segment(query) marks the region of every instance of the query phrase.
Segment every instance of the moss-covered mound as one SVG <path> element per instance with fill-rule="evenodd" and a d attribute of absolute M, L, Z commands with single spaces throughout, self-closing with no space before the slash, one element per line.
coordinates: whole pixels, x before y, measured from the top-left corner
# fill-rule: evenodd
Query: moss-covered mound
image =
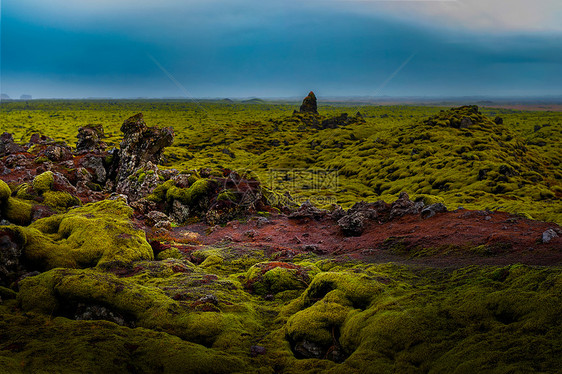
<path fill-rule="evenodd" d="M 212 372 L 233 371 L 274 373 L 321 372 L 463 372 L 500 371 L 556 372 L 562 363 L 562 333 L 559 317 L 562 312 L 562 272 L 556 268 L 547 269 L 515 265 L 504 267 L 472 267 L 454 270 L 420 269 L 390 264 L 369 265 L 352 262 L 323 260 L 314 262 L 317 273 L 307 287 L 292 298 L 266 297 L 250 294 L 238 280 L 251 268 L 226 254 L 221 264 L 213 267 L 196 266 L 184 260 L 146 261 L 121 269 L 117 275 L 96 269 L 55 269 L 21 281 L 17 299 L 0 306 L 2 333 L 1 362 L 18 372 L 43 370 L 58 371 L 62 363 L 68 373 L 98 368 L 118 373 L 124 365 L 155 372 L 177 372 L 172 363 L 182 362 L 181 372 L 207 371 L 209 360 L 222 360 Z M 81 360 L 55 360 L 64 352 L 65 357 L 78 357 L 86 347 L 100 353 L 95 359 L 89 354 Z M 183 361 L 174 352 L 197 352 L 197 359 Z M 295 267 L 310 267 L 310 260 L 293 262 Z M 110 350 L 120 350 L 125 353 L 117 361 Z M 147 348 L 158 340 L 158 349 L 157 354 Z M 216 249 L 204 253 L 211 258 Z"/>
<path fill-rule="evenodd" d="M 525 212 L 534 217 L 559 222 L 562 218 L 559 210 L 555 208 L 561 201 L 557 192 L 562 182 L 562 175 L 545 155 L 527 148 L 524 140 L 502 123 L 497 123 L 481 114 L 476 106 L 467 106 L 444 111 L 422 122 L 398 127 L 387 133 L 369 137 L 348 147 L 329 158 L 322 155 L 321 165 L 339 169 L 340 175 L 354 179 L 384 198 L 404 190 L 413 195 L 438 195 L 449 205 L 461 205 L 465 207 L 497 209 L 520 213 Z"/>
<path fill-rule="evenodd" d="M 87 360 L 67 364 L 70 372 L 86 367 L 105 367 L 114 372 L 134 358 L 143 369 L 162 364 L 161 372 L 174 372 L 173 368 L 159 360 L 177 360 L 167 348 L 154 358 L 141 348 L 158 337 L 180 352 L 192 347 L 201 357 L 181 369 L 186 372 L 200 368 L 210 356 L 231 363 L 233 371 L 298 373 L 303 372 L 405 372 L 506 371 L 555 372 L 562 363 L 562 333 L 559 317 L 562 312 L 562 271 L 558 268 L 538 268 L 519 265 L 452 269 L 419 268 L 389 264 L 371 265 L 343 259 L 331 260 L 309 255 L 284 261 L 274 261 L 257 248 L 246 249 L 223 246 L 200 248 L 190 253 L 177 252 L 179 258 L 160 261 L 138 261 L 109 271 L 102 269 L 55 269 L 20 280 L 16 300 L 8 300 L 5 307 L 0 305 L 0 324 L 19 334 L 0 335 L 4 349 L 0 351 L 0 360 L 11 368 L 18 361 L 28 372 L 40 364 L 56 372 L 57 362 L 45 359 L 51 355 L 58 357 L 61 345 L 70 351 L 64 353 L 73 357 L 102 332 L 107 336 L 94 346 L 102 352 L 113 344 L 138 346 L 120 360 L 112 362 L 113 354 L 101 357 L 99 364 Z M 39 335 L 22 333 L 41 324 Z M 31 359 L 41 349 L 40 359 Z M 63 341 L 74 341 L 72 348 Z"/>
<path fill-rule="evenodd" d="M 24 251 L 25 257 L 35 268 L 45 270 L 57 267 L 65 267 L 69 268 L 102 266 L 117 263 L 128 263 L 135 260 L 152 259 L 153 255 L 152 249 L 146 240 L 144 232 L 133 227 L 130 221 L 133 210 L 120 200 L 105 200 L 100 202 L 86 205 L 63 214 L 59 214 L 38 220 L 24 229 L 27 241 Z"/>
<path fill-rule="evenodd" d="M 26 225 L 30 223 L 32 218 L 32 208 L 33 204 L 24 200 L 11 196 L 12 192 L 9 186 L 4 181 L 0 180 L 0 219 L 6 219 L 15 224 L 22 225 Z"/>
<path fill-rule="evenodd" d="M 5 373 L 104 373 L 219 373 L 248 372 L 247 364 L 241 359 L 223 352 L 185 341 L 165 333 L 142 328 L 132 329 L 102 320 L 92 321 L 76 321 L 61 317 L 52 318 L 47 315 L 27 314 L 26 316 L 6 314 L 7 307 L 0 306 L 0 328 L 3 332 L 2 347 L 0 351 L 0 370 Z"/>
<path fill-rule="evenodd" d="M 246 274 L 245 283 L 246 288 L 259 295 L 277 294 L 284 291 L 293 290 L 304 290 L 309 284 L 311 279 L 318 270 L 313 264 L 305 266 L 284 262 L 261 262 L 251 267 Z"/>

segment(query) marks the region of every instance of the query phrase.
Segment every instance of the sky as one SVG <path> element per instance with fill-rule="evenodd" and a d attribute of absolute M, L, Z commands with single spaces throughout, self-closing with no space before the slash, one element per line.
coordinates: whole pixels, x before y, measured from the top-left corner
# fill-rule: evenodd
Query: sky
<path fill-rule="evenodd" d="M 326 0 L 295 1 L 291 0 L 150 0 L 1 0 L 1 40 L 0 91 L 14 99 L 26 93 L 34 98 L 75 98 L 98 97 L 127 98 L 145 97 L 224 98 L 260 97 L 264 98 L 303 97 L 312 89 L 319 97 L 371 96 L 410 97 L 451 97 L 474 96 L 529 97 L 562 95 L 562 2 L 558 0 Z"/>

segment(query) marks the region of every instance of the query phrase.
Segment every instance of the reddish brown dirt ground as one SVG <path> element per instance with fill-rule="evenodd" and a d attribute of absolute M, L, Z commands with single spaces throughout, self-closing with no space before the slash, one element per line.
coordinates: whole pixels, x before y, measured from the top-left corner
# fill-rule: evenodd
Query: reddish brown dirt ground
<path fill-rule="evenodd" d="M 557 224 L 530 220 L 500 212 L 490 212 L 461 210 L 442 214 L 423 220 L 417 215 L 410 215 L 385 223 L 370 221 L 361 237 L 344 237 L 336 222 L 330 219 L 315 220 L 309 219 L 290 219 L 282 215 L 269 218 L 270 223 L 259 225 L 255 218 L 246 222 L 232 221 L 222 227 L 216 226 L 212 228 L 202 224 L 195 224 L 175 229 L 173 236 L 180 238 L 187 231 L 200 233 L 199 242 L 204 245 L 213 245 L 221 243 L 231 243 L 233 247 L 248 250 L 252 248 L 264 249 L 271 254 L 277 252 L 281 258 L 307 252 L 334 257 L 343 255 L 350 258 L 374 263 L 391 262 L 432 266 L 455 267 L 471 265 L 504 265 L 518 263 L 533 265 L 562 265 L 562 237 L 553 238 L 549 243 L 542 243 L 542 233 L 550 228 L 560 230 Z"/>

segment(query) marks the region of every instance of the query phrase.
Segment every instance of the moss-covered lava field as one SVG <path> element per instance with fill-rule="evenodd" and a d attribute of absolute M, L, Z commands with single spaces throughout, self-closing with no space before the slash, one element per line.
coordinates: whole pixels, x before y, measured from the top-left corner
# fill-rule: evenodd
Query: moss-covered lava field
<path fill-rule="evenodd" d="M 0 107 L 0 255 L 0 373 L 558 373 L 562 364 L 562 113 L 476 107 L 364 106 L 336 103 L 308 106 L 295 103 L 213 101 L 197 103 L 178 101 L 33 101 L 3 102 Z"/>

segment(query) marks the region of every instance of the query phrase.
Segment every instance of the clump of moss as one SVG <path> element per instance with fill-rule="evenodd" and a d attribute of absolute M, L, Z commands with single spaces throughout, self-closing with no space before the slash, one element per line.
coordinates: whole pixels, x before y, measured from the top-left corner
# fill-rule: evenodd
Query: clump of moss
<path fill-rule="evenodd" d="M 88 204 L 83 207 L 74 209 L 69 212 L 38 220 L 25 229 L 28 240 L 25 250 L 25 254 L 28 260 L 40 269 L 48 269 L 56 267 L 88 267 L 106 265 L 114 263 L 128 263 L 135 260 L 152 259 L 153 255 L 152 249 L 146 240 L 144 232 L 133 228 L 129 220 L 132 215 L 132 209 L 120 200 L 105 200 L 100 202 Z"/>
<path fill-rule="evenodd" d="M 67 192 L 59 191 L 47 191 L 43 193 L 44 201 L 42 202 L 46 205 L 58 210 L 66 210 L 66 209 L 74 206 L 81 205 L 81 201 L 76 197 L 73 196 Z"/>
<path fill-rule="evenodd" d="M 262 262 L 254 265 L 248 270 L 245 276 L 245 286 L 253 292 L 259 295 L 275 294 L 289 290 L 302 290 L 307 287 L 313 275 L 318 269 L 311 266 L 300 266 L 296 264 L 281 262 Z"/>
<path fill-rule="evenodd" d="M 18 295 L 18 302 L 24 310 L 50 314 L 66 313 L 62 309 L 68 307 L 67 303 L 75 302 L 79 300 L 111 306 L 114 310 L 127 316 L 147 327 L 157 323 L 156 315 L 164 318 L 178 309 L 178 305 L 172 300 L 166 297 L 160 290 L 143 287 L 109 273 L 91 269 L 53 269 L 37 276 L 24 279 L 20 284 L 20 291 Z"/>
<path fill-rule="evenodd" d="M 102 320 L 90 321 L 76 321 L 61 317 L 53 317 L 36 314 L 11 314 L 1 313 L 0 328 L 6 336 L 2 346 L 10 348 L 0 352 L 0 364 L 5 373 L 80 373 L 95 372 L 118 373 L 136 372 L 141 373 L 171 373 L 180 371 L 184 373 L 226 373 L 251 371 L 247 359 L 189 342 L 163 332 L 140 328 L 133 329 Z M 26 330 L 33 331 L 33 334 L 21 334 Z"/>
<path fill-rule="evenodd" d="M 151 194 L 147 195 L 146 199 L 150 201 L 158 202 L 158 203 L 166 201 L 166 198 L 167 192 L 170 188 L 175 187 L 175 184 L 173 180 L 168 180 L 154 188 L 154 189 Z"/>
<path fill-rule="evenodd" d="M 31 222 L 32 216 L 32 204 L 24 200 L 15 197 L 11 197 L 12 192 L 9 186 L 4 181 L 0 180 L 0 210 L 1 216 L 13 223 L 19 225 L 27 225 Z"/>
<path fill-rule="evenodd" d="M 39 194 L 43 194 L 44 192 L 52 190 L 54 183 L 54 177 L 52 172 L 51 171 L 48 171 L 36 176 L 33 181 L 33 189 Z"/>
<path fill-rule="evenodd" d="M 10 197 L 6 200 L 0 204 L 0 208 L 3 217 L 15 224 L 24 226 L 29 224 L 32 219 L 32 214 L 33 204 L 27 201 L 17 198 Z"/>
<path fill-rule="evenodd" d="M 207 195 L 212 183 L 211 180 L 204 178 L 196 180 L 189 188 L 184 188 L 172 187 L 168 189 L 166 193 L 166 197 L 168 201 L 178 200 L 187 205 L 191 205 L 197 202 L 198 200 Z"/>
<path fill-rule="evenodd" d="M 228 201 L 232 202 L 236 201 L 236 195 L 230 190 L 224 190 L 220 192 L 217 197 L 217 201 Z"/>
<path fill-rule="evenodd" d="M 182 253 L 176 248 L 173 247 L 160 252 L 159 252 L 157 256 L 157 260 L 174 259 L 182 259 L 183 257 Z"/>
<path fill-rule="evenodd" d="M 225 261 L 222 257 L 215 254 L 210 254 L 210 255 L 206 257 L 204 261 L 199 265 L 204 268 L 209 267 L 221 265 Z"/>
<path fill-rule="evenodd" d="M 7 200 L 10 197 L 12 192 L 10 188 L 4 181 L 0 180 L 0 203 Z"/>

